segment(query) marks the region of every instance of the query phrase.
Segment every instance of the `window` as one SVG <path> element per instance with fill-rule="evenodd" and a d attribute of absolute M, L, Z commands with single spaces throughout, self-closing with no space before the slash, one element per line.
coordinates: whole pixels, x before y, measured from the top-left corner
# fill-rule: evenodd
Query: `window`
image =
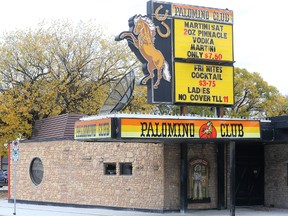
<path fill-rule="evenodd" d="M 30 166 L 30 171 L 29 169 L 30 175 L 30 177 L 32 181 L 35 185 L 39 185 L 42 182 L 43 176 L 44 171 L 42 161 L 38 158 L 34 158 L 31 163 Z"/>
<path fill-rule="evenodd" d="M 132 163 L 120 163 L 120 175 L 132 175 Z"/>
<path fill-rule="evenodd" d="M 107 175 L 116 175 L 116 163 L 104 163 L 104 174 Z"/>

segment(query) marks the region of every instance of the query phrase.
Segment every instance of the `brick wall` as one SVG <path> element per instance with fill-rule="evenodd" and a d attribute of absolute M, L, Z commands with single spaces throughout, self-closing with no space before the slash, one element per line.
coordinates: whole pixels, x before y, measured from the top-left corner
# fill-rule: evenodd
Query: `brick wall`
<path fill-rule="evenodd" d="M 52 141 L 48 142 L 33 142 L 21 143 L 19 149 L 19 160 L 17 164 L 17 199 L 22 200 L 50 202 L 60 203 L 90 205 L 131 208 L 162 210 L 164 207 L 164 187 L 163 144 L 139 143 L 121 143 L 115 142 L 107 143 L 80 142 L 74 141 Z M 34 157 L 39 157 L 42 161 L 44 169 L 44 176 L 42 181 L 37 187 L 32 183 L 29 173 L 29 169 L 31 161 Z M 131 162 L 133 166 L 133 174 L 130 176 L 119 175 L 119 162 Z M 104 162 L 117 162 L 117 175 L 104 175 Z M 11 198 L 13 198 L 13 171 L 11 173 Z M 179 190 L 177 180 L 171 180 L 165 185 L 175 182 L 175 191 Z M 177 200 L 177 194 L 171 201 Z M 171 206 L 177 208 L 178 204 Z M 168 193 L 174 193 L 173 189 Z"/>
<path fill-rule="evenodd" d="M 287 177 L 288 167 L 288 145 L 280 144 L 275 144 L 271 145 L 266 145 L 264 149 L 265 153 L 265 206 L 271 206 L 283 208 L 288 208 L 288 181 Z"/>

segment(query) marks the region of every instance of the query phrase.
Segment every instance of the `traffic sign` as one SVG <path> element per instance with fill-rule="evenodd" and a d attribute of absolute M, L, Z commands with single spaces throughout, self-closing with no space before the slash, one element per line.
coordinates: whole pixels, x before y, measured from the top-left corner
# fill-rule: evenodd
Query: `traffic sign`
<path fill-rule="evenodd" d="M 16 141 L 12 141 L 12 158 L 14 162 L 17 162 L 19 158 L 19 142 L 17 139 Z"/>

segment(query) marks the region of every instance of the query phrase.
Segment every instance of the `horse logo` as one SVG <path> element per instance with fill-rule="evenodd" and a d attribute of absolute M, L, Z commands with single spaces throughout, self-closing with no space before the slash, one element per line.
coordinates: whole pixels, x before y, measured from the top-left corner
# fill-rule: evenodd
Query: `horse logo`
<path fill-rule="evenodd" d="M 217 133 L 216 129 L 211 121 L 206 122 L 208 123 L 202 125 L 199 130 L 199 134 L 200 138 L 217 138 Z"/>
<path fill-rule="evenodd" d="M 147 16 L 135 15 L 131 20 L 132 24 L 131 25 L 130 31 L 126 31 L 121 33 L 115 40 L 119 41 L 125 39 L 130 43 L 134 45 L 134 46 L 139 52 L 141 56 L 140 57 L 136 55 L 139 61 L 141 57 L 145 59 L 145 67 L 147 68 L 148 74 L 144 74 L 146 75 L 138 81 L 139 84 L 146 85 L 147 81 L 151 78 L 152 82 L 155 75 L 153 70 L 156 70 L 157 76 L 157 80 L 152 88 L 157 89 L 159 85 L 162 78 L 163 77 L 166 81 L 171 82 L 171 77 L 168 64 L 160 50 L 156 49 L 154 43 L 156 32 L 156 28 L 154 24 Z"/>

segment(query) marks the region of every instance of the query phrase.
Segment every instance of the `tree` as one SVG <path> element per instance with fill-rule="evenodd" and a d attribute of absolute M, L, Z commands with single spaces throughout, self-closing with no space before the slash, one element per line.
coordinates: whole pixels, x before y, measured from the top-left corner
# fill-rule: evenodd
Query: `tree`
<path fill-rule="evenodd" d="M 267 82 L 263 80 L 259 73 L 250 73 L 245 69 L 235 68 L 234 73 L 234 91 L 235 103 L 233 107 L 226 109 L 226 113 L 228 116 L 241 117 L 259 117 L 257 118 L 275 116 L 287 113 L 287 99 L 282 95 L 279 92 L 274 86 L 270 86 Z"/>
<path fill-rule="evenodd" d="M 147 92 L 146 87 L 140 86 L 136 86 L 134 89 L 133 96 L 132 94 L 132 99 L 128 105 L 123 111 L 125 112 L 132 113 L 153 113 L 154 111 L 154 105 L 150 104 L 147 103 Z"/>
<path fill-rule="evenodd" d="M 118 80 L 126 73 L 134 69 L 138 75 L 141 71 L 141 65 L 125 43 L 114 42 L 114 38 L 104 35 L 102 29 L 92 23 L 79 23 L 75 26 L 68 22 L 56 21 L 50 25 L 43 23 L 35 29 L 15 30 L 4 35 L 0 44 L 0 144 L 16 139 L 20 133 L 25 139 L 30 137 L 33 124 L 40 119 L 66 113 L 81 113 L 90 115 L 97 114 L 108 94 Z M 226 114 L 230 116 L 259 117 L 282 115 L 288 113 L 288 98 L 281 95 L 276 88 L 267 84 L 258 73 L 249 73 L 246 69 L 235 68 L 235 106 L 226 109 Z M 179 106 L 173 105 L 151 105 L 147 104 L 146 88 L 136 87 L 132 101 L 126 109 L 130 112 L 152 112 L 158 114 L 180 114 Z M 214 112 L 209 106 L 188 106 L 189 114 L 213 116 Z M 0 151 L 4 151 L 1 144 Z"/>
<path fill-rule="evenodd" d="M 0 143 L 4 143 L 17 137 L 20 132 L 24 138 L 29 138 L 31 134 L 31 128 L 36 120 L 65 113 L 74 113 L 97 114 L 105 99 L 112 84 L 129 71 L 138 67 L 137 61 L 126 45 L 118 42 L 114 42 L 114 38 L 104 35 L 101 27 L 96 25 L 91 22 L 85 23 L 81 22 L 74 26 L 70 22 L 55 21 L 50 25 L 46 23 L 42 23 L 35 29 L 18 30 L 6 33 L 1 41 L 0 50 Z"/>
<path fill-rule="evenodd" d="M 275 91 L 273 92 L 275 93 L 271 93 L 268 95 L 268 99 L 263 102 L 263 106 L 265 109 L 265 116 L 269 117 L 276 116 L 287 115 L 288 113 L 288 96 L 284 97 L 286 96 L 281 95 L 275 87 L 271 87 L 271 92 Z"/>

